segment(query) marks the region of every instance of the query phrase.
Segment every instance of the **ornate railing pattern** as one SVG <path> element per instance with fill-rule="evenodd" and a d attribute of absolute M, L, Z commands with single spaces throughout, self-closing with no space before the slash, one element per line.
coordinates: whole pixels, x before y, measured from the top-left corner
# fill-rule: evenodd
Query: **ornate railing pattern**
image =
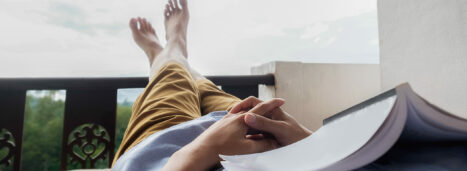
<path fill-rule="evenodd" d="M 1 131 L 0 129 L 0 149 L 5 148 L 8 152 L 2 156 L 0 156 L 0 165 L 4 165 L 9 166 L 12 164 L 12 160 L 14 153 L 12 153 L 16 151 L 16 145 L 13 138 L 11 133 L 7 130 L 6 129 L 2 129 Z"/>
<path fill-rule="evenodd" d="M 23 131 L 24 113 L 26 94 L 26 90 L 43 90 L 66 89 L 66 95 L 61 158 L 61 170 L 66 170 L 68 164 L 77 163 L 83 168 L 94 168 L 97 161 L 103 159 L 108 159 L 109 167 L 114 155 L 115 139 L 116 108 L 117 102 L 117 90 L 124 88 L 144 88 L 148 82 L 148 79 L 143 77 L 132 78 L 6 78 L 0 79 L 0 150 L 6 149 L 7 153 L 3 155 L 0 154 L 0 165 L 12 166 L 15 171 L 21 170 L 21 154 Z M 244 98 L 250 96 L 258 96 L 258 85 L 262 84 L 267 85 L 274 85 L 274 75 L 250 75 L 248 76 L 208 76 L 208 78 L 216 84 L 222 86 L 223 90 L 240 98 Z"/>
<path fill-rule="evenodd" d="M 104 160 L 108 157 L 107 155 L 112 149 L 108 149 L 111 147 L 109 135 L 107 130 L 103 127 L 97 124 L 90 123 L 88 124 L 84 124 L 76 128 L 69 136 L 67 144 L 65 148 L 69 153 L 70 157 L 70 163 L 76 162 L 80 164 L 82 168 L 87 168 L 87 163 L 90 162 L 89 167 L 94 168 L 96 162 L 100 159 Z"/>

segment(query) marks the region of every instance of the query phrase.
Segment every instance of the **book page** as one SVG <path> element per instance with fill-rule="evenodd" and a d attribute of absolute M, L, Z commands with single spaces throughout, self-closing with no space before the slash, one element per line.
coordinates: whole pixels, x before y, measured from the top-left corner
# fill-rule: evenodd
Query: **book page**
<path fill-rule="evenodd" d="M 412 104 L 408 104 L 408 111 L 407 122 L 400 139 L 400 141 L 407 142 L 431 142 L 448 141 L 452 141 L 467 140 L 467 132 L 458 132 L 454 131 L 429 123 L 429 119 L 423 118 L 424 113 L 418 109 Z"/>
<path fill-rule="evenodd" d="M 230 156 L 219 155 L 226 161 L 221 162 L 225 169 L 230 170 L 314 170 L 318 170 L 324 168 L 337 162 L 352 154 L 366 144 L 381 126 L 389 114 L 396 100 L 396 96 L 392 95 L 358 110 L 356 110 L 344 116 L 337 118 L 325 125 L 308 137 L 293 144 L 274 150 L 266 152 L 246 155 Z"/>

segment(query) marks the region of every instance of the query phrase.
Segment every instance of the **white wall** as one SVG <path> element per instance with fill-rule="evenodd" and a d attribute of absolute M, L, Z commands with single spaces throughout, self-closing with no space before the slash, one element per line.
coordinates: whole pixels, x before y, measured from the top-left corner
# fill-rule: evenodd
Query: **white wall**
<path fill-rule="evenodd" d="M 283 107 L 288 113 L 292 115 L 301 123 L 313 130 L 318 129 L 322 124 L 322 120 L 345 109 L 376 95 L 380 92 L 380 73 L 379 65 L 375 64 L 321 64 L 294 62 L 273 62 L 252 68 L 252 74 L 261 74 L 274 73 L 276 82 L 275 86 L 260 86 L 259 97 L 265 100 L 275 97 L 285 98 L 286 103 Z"/>
<path fill-rule="evenodd" d="M 383 90 L 392 88 L 400 83 L 408 81 L 415 91 L 430 102 L 452 113 L 462 117 L 467 118 L 467 0 L 378 0 L 378 14 L 380 45 L 382 84 Z"/>

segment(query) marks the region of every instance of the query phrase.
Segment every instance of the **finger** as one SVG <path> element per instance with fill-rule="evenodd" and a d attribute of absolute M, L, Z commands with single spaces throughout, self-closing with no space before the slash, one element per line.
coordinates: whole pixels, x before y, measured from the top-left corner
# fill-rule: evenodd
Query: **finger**
<path fill-rule="evenodd" d="M 279 147 L 278 143 L 275 140 L 271 139 L 266 139 L 256 140 L 246 139 L 244 142 L 245 146 L 249 147 L 248 148 L 249 153 L 253 153 L 262 152 L 274 149 Z"/>
<path fill-rule="evenodd" d="M 260 115 L 249 113 L 247 114 L 246 114 L 244 118 L 244 122 L 250 127 L 254 129 L 267 132 L 271 134 L 276 137 L 280 137 L 285 133 L 287 133 L 287 130 L 283 128 L 285 128 L 285 123 L 281 121 L 273 120 Z"/>
<path fill-rule="evenodd" d="M 249 112 L 264 116 L 264 115 L 272 112 L 272 110 L 283 105 L 285 102 L 285 100 L 279 98 L 275 98 L 266 102 L 261 103 L 253 107 Z"/>
<path fill-rule="evenodd" d="M 244 110 L 245 109 L 249 109 L 255 106 L 263 101 L 253 96 L 250 96 L 239 103 L 233 107 L 230 111 L 230 113 L 237 113 Z"/>
<path fill-rule="evenodd" d="M 284 121 L 287 119 L 285 119 L 287 114 L 281 109 L 283 108 L 278 107 L 272 110 L 270 115 L 267 117 L 272 119 L 275 120 L 280 120 Z"/>

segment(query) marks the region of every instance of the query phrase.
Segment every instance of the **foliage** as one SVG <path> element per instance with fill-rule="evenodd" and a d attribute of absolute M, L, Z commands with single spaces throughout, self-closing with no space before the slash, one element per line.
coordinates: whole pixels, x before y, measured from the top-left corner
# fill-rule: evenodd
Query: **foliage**
<path fill-rule="evenodd" d="M 54 98 L 58 92 L 56 91 L 48 91 L 46 95 L 42 97 L 39 97 L 28 94 L 26 102 L 23 139 L 22 158 L 22 170 L 28 171 L 29 170 L 60 170 L 60 161 L 63 125 L 64 109 L 64 101 L 55 99 Z M 117 112 L 116 135 L 115 141 L 117 150 L 123 137 L 131 112 L 131 103 L 125 101 L 125 105 L 117 105 Z M 7 170 L 7 169 L 0 167 L 0 170 Z M 67 168 L 71 170 L 75 168 Z"/>

